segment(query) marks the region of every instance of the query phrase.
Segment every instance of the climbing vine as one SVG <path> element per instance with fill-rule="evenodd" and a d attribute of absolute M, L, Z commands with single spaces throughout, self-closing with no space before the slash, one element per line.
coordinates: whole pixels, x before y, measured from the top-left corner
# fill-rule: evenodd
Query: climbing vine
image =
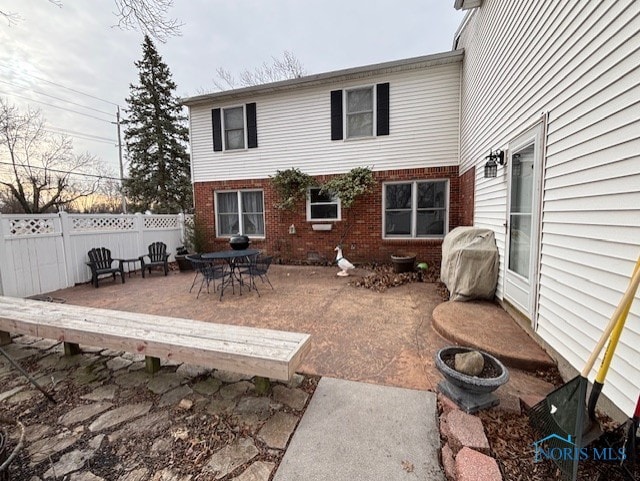
<path fill-rule="evenodd" d="M 270 176 L 271 181 L 280 200 L 276 204 L 277 208 L 285 210 L 293 210 L 298 201 L 306 199 L 307 192 L 308 188 L 316 184 L 312 177 L 296 168 L 292 168 L 281 171 L 279 169 L 274 176 Z"/>
<path fill-rule="evenodd" d="M 336 195 L 340 199 L 342 207 L 349 208 L 353 204 L 358 197 L 372 191 L 376 183 L 371 169 L 367 167 L 357 167 L 344 174 L 339 175 L 324 183 L 321 189 L 323 192 Z"/>

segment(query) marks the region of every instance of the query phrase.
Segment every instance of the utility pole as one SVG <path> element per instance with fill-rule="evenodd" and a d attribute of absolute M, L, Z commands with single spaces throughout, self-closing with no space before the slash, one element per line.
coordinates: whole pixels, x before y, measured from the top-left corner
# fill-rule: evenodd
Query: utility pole
<path fill-rule="evenodd" d="M 121 107 L 117 106 L 116 118 L 118 141 L 119 167 L 120 171 L 121 191 L 122 212 L 126 215 L 127 211 L 126 198 L 123 190 L 124 178 L 124 172 L 122 154 L 121 130 L 120 115 L 120 108 Z"/>

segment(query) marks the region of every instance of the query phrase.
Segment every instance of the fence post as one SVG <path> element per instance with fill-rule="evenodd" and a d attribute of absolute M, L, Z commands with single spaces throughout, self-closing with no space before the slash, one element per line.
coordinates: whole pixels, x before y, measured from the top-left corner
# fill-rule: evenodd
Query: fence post
<path fill-rule="evenodd" d="M 141 253 L 146 253 L 146 248 L 144 238 L 144 223 L 143 214 L 139 212 L 134 214 L 135 224 L 137 235 L 138 251 Z"/>
<path fill-rule="evenodd" d="M 68 212 L 59 212 L 60 224 L 63 247 L 65 268 L 66 272 L 66 283 L 67 287 L 70 287 L 80 280 L 76 278 L 76 271 L 79 271 L 78 260 L 79 256 L 78 252 L 74 252 L 71 234 L 72 229 Z"/>
<path fill-rule="evenodd" d="M 178 217 L 178 225 L 179 229 L 180 241 L 182 246 L 185 246 L 186 235 L 185 228 L 185 216 L 182 212 L 177 215 Z"/>

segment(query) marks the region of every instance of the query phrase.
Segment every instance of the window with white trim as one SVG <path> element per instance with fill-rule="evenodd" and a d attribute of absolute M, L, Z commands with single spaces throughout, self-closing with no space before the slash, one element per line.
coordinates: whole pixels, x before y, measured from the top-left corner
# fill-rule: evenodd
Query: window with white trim
<path fill-rule="evenodd" d="M 397 182 L 384 184 L 384 237 L 393 238 L 409 238 L 442 237 L 446 234 L 448 226 L 448 196 L 449 184 L 447 180 Z"/>
<path fill-rule="evenodd" d="M 240 107 L 227 108 L 223 109 L 223 122 L 224 134 L 225 150 L 241 149 L 245 149 L 245 121 L 244 106 L 238 106 Z"/>
<path fill-rule="evenodd" d="M 341 216 L 341 207 L 339 198 L 336 196 L 328 193 L 322 192 L 320 188 L 310 188 L 307 197 L 307 220 L 312 221 L 316 220 L 321 221 L 333 221 L 340 220 Z"/>
<path fill-rule="evenodd" d="M 345 111 L 346 133 L 346 138 L 367 137 L 373 136 L 374 116 L 374 89 L 372 85 L 371 87 L 352 89 L 346 91 Z"/>
<path fill-rule="evenodd" d="M 216 232 L 219 237 L 231 236 L 237 234 L 243 234 L 249 236 L 264 237 L 265 233 L 263 192 L 260 190 L 239 190 L 237 191 L 226 191 L 216 192 L 215 196 L 216 202 Z"/>

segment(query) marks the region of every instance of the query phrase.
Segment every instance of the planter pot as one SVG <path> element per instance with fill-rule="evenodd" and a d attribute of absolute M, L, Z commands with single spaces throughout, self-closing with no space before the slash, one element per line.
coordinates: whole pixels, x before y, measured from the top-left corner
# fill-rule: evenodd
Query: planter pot
<path fill-rule="evenodd" d="M 416 259 L 416 254 L 392 254 L 391 257 L 392 263 L 394 268 L 394 272 L 398 273 L 409 272 L 413 272 Z"/>
<path fill-rule="evenodd" d="M 229 243 L 230 247 L 234 250 L 243 250 L 248 248 L 250 243 L 249 237 L 245 235 L 235 235 L 230 238 Z"/>
<path fill-rule="evenodd" d="M 485 364 L 489 364 L 498 373 L 497 377 L 486 377 L 470 376 L 457 371 L 447 365 L 444 359 L 459 353 L 468 352 L 475 349 L 463 347 L 448 347 L 439 350 L 436 354 L 435 359 L 436 366 L 446 380 L 438 383 L 438 389 L 454 401 L 462 409 L 469 413 L 473 413 L 499 404 L 499 400 L 492 392 L 509 380 L 509 373 L 505 366 L 496 358 L 487 353 L 481 351 Z"/>
<path fill-rule="evenodd" d="M 180 271 L 191 271 L 193 270 L 193 266 L 191 262 L 187 259 L 186 260 L 186 255 L 182 255 L 176 254 L 175 259 L 178 265 L 178 267 Z"/>

